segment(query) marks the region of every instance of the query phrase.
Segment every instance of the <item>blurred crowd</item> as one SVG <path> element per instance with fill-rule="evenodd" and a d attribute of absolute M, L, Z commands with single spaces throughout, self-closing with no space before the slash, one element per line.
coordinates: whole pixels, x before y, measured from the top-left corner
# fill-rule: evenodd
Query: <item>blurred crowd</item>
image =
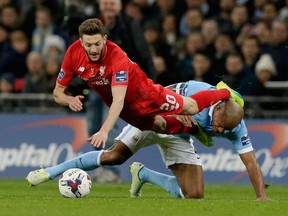
<path fill-rule="evenodd" d="M 121 9 L 121 13 L 138 23 L 148 46 L 154 68 L 147 75 L 162 85 L 168 85 L 180 81 L 184 81 L 193 79 L 214 84 L 222 80 L 243 95 L 287 95 L 286 91 L 268 91 L 264 86 L 265 81 L 288 81 L 288 0 L 173 0 L 125 0 Z M 0 0 L 0 92 L 52 93 L 64 53 L 69 45 L 79 38 L 77 34 L 79 24 L 87 18 L 96 17 L 101 18 L 98 0 Z M 130 43 L 126 44 L 128 56 L 139 63 L 144 70 L 148 63 L 142 64 L 136 59 L 138 55 L 133 47 L 130 54 L 128 50 Z M 117 43 L 117 34 L 111 32 L 112 40 Z M 127 37 L 134 32 L 125 32 Z M 70 91 L 78 91 L 77 87 Z M 137 31 L 133 27 L 130 31 Z"/>

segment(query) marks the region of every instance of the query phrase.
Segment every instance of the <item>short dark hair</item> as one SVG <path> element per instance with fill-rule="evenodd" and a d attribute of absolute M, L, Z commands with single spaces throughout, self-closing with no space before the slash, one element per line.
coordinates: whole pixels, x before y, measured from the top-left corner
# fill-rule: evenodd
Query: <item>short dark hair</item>
<path fill-rule="evenodd" d="M 79 30 L 79 35 L 82 39 L 83 35 L 90 35 L 101 34 L 103 36 L 107 35 L 106 34 L 106 29 L 102 22 L 98 19 L 94 18 L 90 18 L 81 23 L 78 30 Z"/>

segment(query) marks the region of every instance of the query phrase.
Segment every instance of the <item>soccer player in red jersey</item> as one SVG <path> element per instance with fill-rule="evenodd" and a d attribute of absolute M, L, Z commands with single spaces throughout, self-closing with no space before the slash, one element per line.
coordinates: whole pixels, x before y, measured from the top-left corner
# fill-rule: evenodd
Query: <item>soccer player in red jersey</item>
<path fill-rule="evenodd" d="M 68 106 L 74 112 L 82 110 L 83 106 L 81 101 L 84 97 L 83 95 L 71 96 L 65 93 L 66 89 L 75 75 L 79 77 L 86 82 L 94 91 L 98 93 L 110 109 L 107 118 L 99 131 L 94 134 L 88 139 L 94 147 L 105 146 L 110 131 L 113 127 L 119 117 L 141 130 L 152 130 L 159 133 L 175 134 L 184 133 L 195 134 L 199 132 L 198 127 L 194 125 L 185 126 L 173 116 L 171 114 L 191 115 L 197 113 L 205 108 L 214 104 L 221 100 L 229 100 L 231 95 L 237 101 L 243 104 L 243 99 L 236 92 L 229 88 L 230 87 L 217 90 L 208 90 L 199 92 L 189 97 L 184 97 L 160 85 L 154 84 L 152 80 L 147 78 L 145 74 L 137 64 L 131 61 L 123 50 L 114 43 L 108 40 L 105 32 L 105 28 L 99 19 L 86 19 L 79 27 L 79 31 L 80 39 L 73 43 L 68 49 L 66 53 L 57 79 L 55 88 L 53 93 L 55 101 L 60 104 Z"/>

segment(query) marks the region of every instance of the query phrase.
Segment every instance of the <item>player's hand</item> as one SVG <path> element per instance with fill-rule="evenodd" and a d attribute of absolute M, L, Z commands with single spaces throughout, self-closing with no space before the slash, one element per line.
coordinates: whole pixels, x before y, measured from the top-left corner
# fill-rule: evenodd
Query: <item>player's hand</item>
<path fill-rule="evenodd" d="M 108 139 L 108 134 L 109 133 L 100 131 L 94 134 L 89 138 L 88 139 L 94 147 L 100 147 L 105 148 L 106 142 Z"/>
<path fill-rule="evenodd" d="M 73 111 L 76 112 L 78 112 L 82 110 L 83 108 L 83 103 L 80 101 L 84 99 L 84 96 L 80 95 L 74 97 L 73 98 L 72 96 L 68 103 L 69 108 Z"/>
<path fill-rule="evenodd" d="M 192 127 L 194 125 L 198 125 L 197 121 L 191 116 L 189 115 L 178 115 L 176 116 L 177 120 L 178 120 L 186 127 Z"/>

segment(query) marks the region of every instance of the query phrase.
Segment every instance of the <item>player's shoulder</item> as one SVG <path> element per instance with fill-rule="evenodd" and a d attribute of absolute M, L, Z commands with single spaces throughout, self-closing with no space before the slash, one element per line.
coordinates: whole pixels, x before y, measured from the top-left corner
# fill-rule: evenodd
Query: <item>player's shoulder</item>
<path fill-rule="evenodd" d="M 69 46 L 66 52 L 64 60 L 65 61 L 71 62 L 69 64 L 72 62 L 74 63 L 77 62 L 81 61 L 81 60 L 86 58 L 86 54 L 85 51 L 82 46 L 81 43 L 80 39 L 77 40 Z"/>
<path fill-rule="evenodd" d="M 126 55 L 126 53 L 115 43 L 109 40 L 107 40 L 106 46 L 107 44 L 108 51 L 110 54 L 111 55 L 115 57 L 115 56 L 119 56 Z"/>
<path fill-rule="evenodd" d="M 69 52 L 82 51 L 83 50 L 80 39 L 77 40 L 70 45 L 67 50 L 67 52 Z"/>
<path fill-rule="evenodd" d="M 131 62 L 128 57 L 126 53 L 115 43 L 107 40 L 107 44 L 106 42 L 107 48 L 107 58 L 105 59 L 106 63 L 110 64 L 113 69 L 114 67 L 114 70 L 118 70 L 120 66 L 124 66 L 123 65 L 127 66 L 131 64 Z"/>

